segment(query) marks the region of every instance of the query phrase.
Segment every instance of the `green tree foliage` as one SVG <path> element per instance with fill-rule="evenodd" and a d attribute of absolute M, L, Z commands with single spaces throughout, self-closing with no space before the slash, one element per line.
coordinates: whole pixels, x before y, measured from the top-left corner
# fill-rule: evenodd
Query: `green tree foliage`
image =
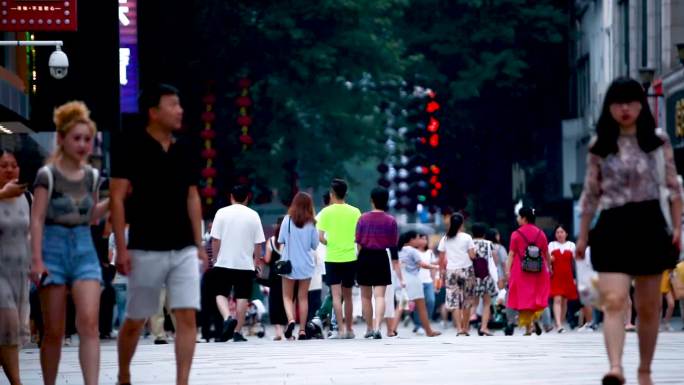
<path fill-rule="evenodd" d="M 378 85 L 405 80 L 438 90 L 444 108 L 443 133 L 453 138 L 460 137 L 478 143 L 474 129 L 473 106 L 493 92 L 504 90 L 511 95 L 523 93 L 530 85 L 531 51 L 562 42 L 562 30 L 566 21 L 560 1 L 543 0 L 260 0 L 205 0 L 197 2 L 197 22 L 204 41 L 208 42 L 202 60 L 213 65 L 213 77 L 232 81 L 245 74 L 254 80 L 255 125 L 252 129 L 256 142 L 250 151 L 234 155 L 239 168 L 250 168 L 258 179 L 267 180 L 275 188 L 287 187 L 291 176 L 295 174 L 301 187 L 323 187 L 332 175 L 347 175 L 342 162 L 356 163 L 379 154 L 385 149 L 377 143 L 383 137 L 384 121 L 376 107 L 388 98 Z M 468 156 L 464 148 L 451 148 L 448 160 L 459 160 Z M 236 126 L 231 137 L 238 137 Z"/>
<path fill-rule="evenodd" d="M 255 146 L 240 156 L 236 166 L 253 169 L 257 177 L 277 182 L 275 187 L 288 187 L 285 174 L 296 172 L 301 186 L 318 186 L 327 182 L 332 175 L 346 175 L 342 162 L 363 159 L 378 151 L 377 141 L 383 128 L 378 122 L 375 107 L 379 101 L 371 83 L 375 80 L 400 78 L 411 59 L 406 57 L 402 43 L 395 35 L 394 26 L 407 2 L 402 0 L 366 1 L 355 0 L 297 1 L 215 1 L 202 1 L 199 22 L 207 40 L 212 42 L 205 57 L 216 62 L 218 73 L 227 70 L 228 77 L 245 74 L 255 81 L 253 89 L 255 101 Z M 282 165 L 287 165 L 289 173 L 283 173 Z"/>

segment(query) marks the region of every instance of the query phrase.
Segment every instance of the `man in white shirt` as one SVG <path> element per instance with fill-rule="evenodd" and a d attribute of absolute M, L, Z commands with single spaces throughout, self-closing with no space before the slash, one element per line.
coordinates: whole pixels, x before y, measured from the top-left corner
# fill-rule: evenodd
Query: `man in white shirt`
<path fill-rule="evenodd" d="M 247 341 L 240 332 L 245 320 L 245 315 L 249 301 L 252 295 L 253 282 L 255 275 L 255 265 L 254 260 L 262 254 L 261 244 L 265 242 L 263 229 L 258 213 L 247 207 L 250 191 L 246 186 L 237 185 L 231 192 L 231 205 L 218 210 L 214 219 L 211 233 L 213 254 L 217 256 L 213 278 L 215 282 L 216 304 L 224 320 L 221 340 L 226 341 L 232 338 L 234 342 L 242 342 Z M 230 315 L 228 300 L 232 290 L 237 304 L 237 320 Z"/>

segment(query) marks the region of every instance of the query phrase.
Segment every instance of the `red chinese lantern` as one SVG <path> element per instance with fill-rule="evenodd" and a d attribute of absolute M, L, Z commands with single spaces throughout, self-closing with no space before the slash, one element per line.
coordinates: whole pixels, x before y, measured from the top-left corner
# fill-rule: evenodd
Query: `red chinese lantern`
<path fill-rule="evenodd" d="M 439 175 L 441 171 L 439 167 L 435 165 L 431 165 L 430 168 L 431 172 L 436 175 Z"/>
<path fill-rule="evenodd" d="M 241 126 L 249 126 L 252 124 L 252 120 L 250 116 L 246 116 L 239 116 L 237 120 L 238 125 Z"/>
<path fill-rule="evenodd" d="M 216 101 L 216 99 L 215 95 L 211 94 L 210 94 L 203 96 L 203 103 L 209 105 L 213 105 Z"/>
<path fill-rule="evenodd" d="M 246 134 L 242 135 L 241 135 L 239 139 L 242 144 L 245 145 L 251 145 L 253 144 L 253 140 L 252 137 Z"/>
<path fill-rule="evenodd" d="M 239 88 L 243 89 L 248 88 L 250 87 L 252 83 L 250 79 L 246 78 L 243 78 L 239 80 L 238 83 Z"/>
<path fill-rule="evenodd" d="M 214 178 L 217 174 L 217 170 L 215 168 L 211 167 L 207 167 L 203 169 L 201 173 L 204 179 Z"/>
<path fill-rule="evenodd" d="M 202 151 L 202 154 L 201 154 L 204 159 L 212 159 L 216 157 L 216 150 L 212 148 L 207 148 Z"/>
<path fill-rule="evenodd" d="M 433 189 L 432 188 L 431 193 L 432 198 L 436 198 L 439 194 L 439 191 L 437 189 Z"/>
<path fill-rule="evenodd" d="M 212 198 L 216 196 L 217 194 L 217 189 L 213 187 L 209 186 L 205 187 L 201 190 L 202 197 L 203 196 L 206 198 Z"/>
<path fill-rule="evenodd" d="M 215 120 L 215 113 L 210 111 L 207 111 L 202 114 L 202 121 L 206 123 L 213 123 Z"/>
<path fill-rule="evenodd" d="M 210 129 L 205 129 L 206 130 L 202 130 L 200 133 L 201 138 L 205 140 L 211 140 L 215 138 L 216 134 L 216 133 L 214 130 Z"/>
<path fill-rule="evenodd" d="M 243 108 L 250 107 L 252 104 L 252 99 L 247 96 L 241 96 L 236 99 L 236 105 L 239 107 Z"/>

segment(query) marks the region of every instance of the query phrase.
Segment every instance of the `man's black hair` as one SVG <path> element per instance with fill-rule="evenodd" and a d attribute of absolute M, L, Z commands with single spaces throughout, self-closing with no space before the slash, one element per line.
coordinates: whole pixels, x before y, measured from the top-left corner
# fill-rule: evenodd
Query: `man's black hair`
<path fill-rule="evenodd" d="M 388 209 L 389 193 L 387 189 L 381 187 L 377 187 L 372 190 L 371 195 L 371 199 L 374 205 L 377 210 L 387 211 Z"/>
<path fill-rule="evenodd" d="M 239 203 L 245 203 L 250 195 L 251 193 L 250 189 L 247 185 L 238 184 L 233 187 L 231 191 L 231 195 L 236 202 Z"/>
<path fill-rule="evenodd" d="M 172 85 L 160 83 L 145 88 L 141 93 L 138 99 L 140 110 L 144 117 L 145 122 L 148 118 L 148 112 L 150 108 L 158 107 L 163 96 L 172 95 L 179 96 L 179 90 Z"/>
<path fill-rule="evenodd" d="M 347 193 L 348 187 L 347 183 L 342 179 L 336 178 L 331 183 L 331 190 L 335 195 L 338 199 L 345 199 Z"/>

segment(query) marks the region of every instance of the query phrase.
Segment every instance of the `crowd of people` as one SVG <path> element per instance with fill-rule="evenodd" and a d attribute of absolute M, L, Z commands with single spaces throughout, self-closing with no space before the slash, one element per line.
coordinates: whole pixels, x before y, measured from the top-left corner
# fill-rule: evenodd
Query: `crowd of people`
<path fill-rule="evenodd" d="M 87 164 L 96 128 L 84 103 L 70 102 L 56 109 L 57 151 L 37 173 L 32 194 L 19 181 L 19 166 L 12 151 L 0 151 L 0 341 L 0 362 L 11 384 L 20 384 L 18 349 L 31 338 L 31 324 L 39 337 L 41 367 L 45 385 L 55 385 L 62 346 L 72 333 L 78 333 L 80 362 L 85 385 L 99 382 L 100 339 L 117 337 L 119 385 L 131 384 L 130 365 L 144 329 L 154 335 L 155 344 L 167 343 L 166 329 L 173 329 L 178 384 L 187 384 L 197 340 L 244 343 L 250 335 L 265 336 L 264 321 L 274 325 L 274 341 L 318 339 L 355 339 L 354 324 L 359 317 L 365 325 L 364 339 L 397 337 L 402 322 L 414 323 L 414 334 L 436 338 L 453 326 L 456 336 L 493 336 L 496 328 L 511 336 L 519 326 L 525 335 L 596 330 L 602 320 L 611 369 L 602 380 L 605 385 L 624 384 L 621 362 L 625 331 L 638 330 L 640 343 L 639 384 L 650 385 L 650 367 L 661 320 L 661 302 L 667 303 L 662 330 L 669 331 L 676 300 L 684 296 L 673 273 L 679 254 L 682 195 L 667 134 L 657 131 L 640 85 L 631 79 L 618 79 L 607 92 L 604 110 L 589 156 L 585 188 L 580 203 L 582 218 L 577 244 L 570 241 L 570 229 L 560 224 L 552 231 L 552 243 L 537 223 L 534 208 L 522 207 L 518 213 L 518 228 L 511 233 L 508 252 L 498 231 L 481 223 L 472 223 L 461 213 L 444 212 L 445 234 L 431 235 L 400 227 L 388 210 L 389 191 L 376 187 L 370 194 L 371 211 L 364 213 L 347 203 L 348 183 L 334 178 L 317 213 L 312 195 L 299 191 L 271 231 L 265 231 L 258 213 L 249 207 L 250 188 L 237 184 L 230 192 L 230 205 L 223 208 L 204 226 L 198 189 L 199 176 L 190 146 L 172 135 L 181 126 L 183 113 L 177 90 L 164 84 L 144 92 L 140 99 L 148 118 L 147 128 L 114 145 L 108 199 L 100 199 L 100 174 Z M 599 208 L 600 214 L 590 233 L 590 224 Z M 91 232 L 96 222 L 105 230 Z"/>

